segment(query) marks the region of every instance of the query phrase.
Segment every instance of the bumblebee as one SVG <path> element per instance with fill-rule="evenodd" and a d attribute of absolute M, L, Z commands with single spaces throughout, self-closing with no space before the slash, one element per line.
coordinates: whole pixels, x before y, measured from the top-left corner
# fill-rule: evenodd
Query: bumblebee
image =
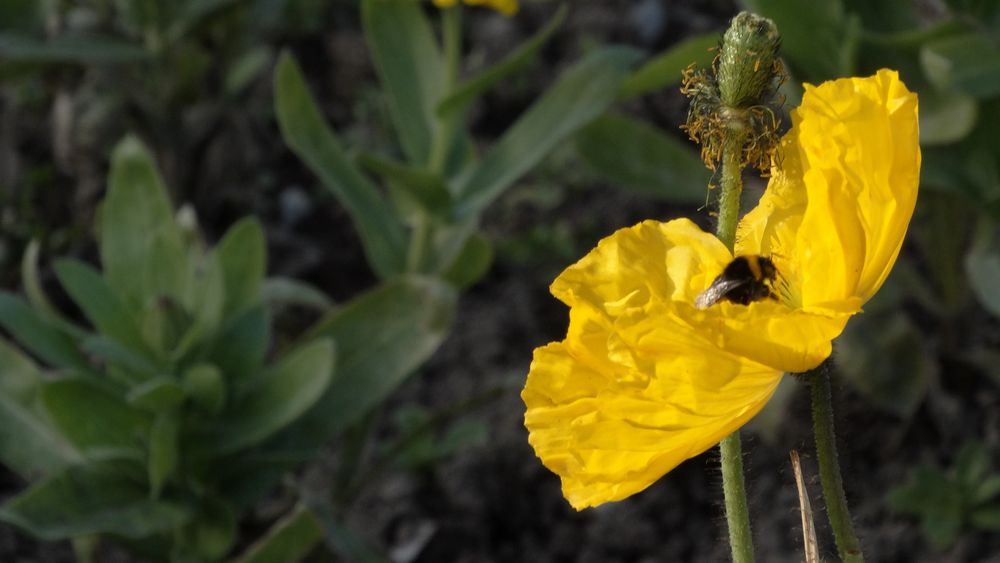
<path fill-rule="evenodd" d="M 711 284 L 708 288 L 696 297 L 695 306 L 699 309 L 705 309 L 723 300 L 744 305 L 767 298 L 778 299 L 772 287 L 780 274 L 770 258 L 756 255 L 747 255 L 735 258 Z"/>

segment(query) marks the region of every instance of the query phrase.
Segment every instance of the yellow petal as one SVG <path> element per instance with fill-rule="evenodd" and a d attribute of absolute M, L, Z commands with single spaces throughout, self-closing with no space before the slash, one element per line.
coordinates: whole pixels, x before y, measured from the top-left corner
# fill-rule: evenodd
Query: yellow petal
<path fill-rule="evenodd" d="M 570 307 L 587 306 L 602 313 L 619 327 L 642 326 L 642 316 L 653 316 L 660 322 L 674 322 L 701 333 L 704 339 L 720 348 L 781 371 L 800 372 L 814 368 L 830 355 L 830 341 L 842 331 L 849 314 L 815 314 L 795 309 L 769 299 L 744 306 L 723 302 L 704 310 L 698 310 L 693 304 L 696 296 L 707 288 L 733 258 L 723 244 L 714 236 L 703 231 L 686 218 L 663 223 L 648 221 L 620 230 L 601 241 L 593 251 L 563 272 L 551 286 L 552 293 Z"/>
<path fill-rule="evenodd" d="M 558 298 L 571 307 L 579 303 L 587 303 L 612 315 L 617 315 L 626 310 L 645 307 L 655 303 L 674 300 L 692 303 L 695 297 L 711 283 L 717 273 L 732 259 L 732 255 L 716 237 L 703 231 L 688 219 L 678 219 L 669 222 L 645 221 L 637 225 L 619 230 L 599 242 L 597 247 L 575 264 L 566 269 L 552 284 L 551 291 Z"/>
<path fill-rule="evenodd" d="M 615 334 L 603 314 L 583 306 L 572 308 L 570 334 L 565 341 L 537 348 L 522 397 L 527 407 L 525 420 L 530 443 L 545 466 L 560 476 L 564 495 L 576 510 L 627 497 L 642 490 L 683 461 L 706 451 L 757 413 L 774 392 L 782 373 L 713 348 L 684 326 L 660 323 L 654 318 L 624 334 Z"/>
<path fill-rule="evenodd" d="M 833 315 L 854 313 L 881 287 L 899 252 L 916 201 L 920 163 L 916 95 L 908 91 L 894 71 L 882 70 L 872 77 L 843 79 L 827 82 L 817 87 L 807 85 L 802 105 L 793 112 L 793 128 L 783 140 L 772 179 L 760 203 L 740 224 L 737 253 L 777 254 L 776 264 L 797 292 L 798 305 L 807 311 Z"/>
<path fill-rule="evenodd" d="M 832 348 L 831 341 L 841 333 L 852 313 L 815 313 L 789 307 L 783 303 L 772 300 L 761 300 L 745 306 L 723 301 L 704 311 L 688 310 L 679 313 L 694 330 L 702 332 L 714 339 L 715 345 L 728 351 L 784 372 L 797 373 L 808 371 L 818 366 L 830 355 Z"/>

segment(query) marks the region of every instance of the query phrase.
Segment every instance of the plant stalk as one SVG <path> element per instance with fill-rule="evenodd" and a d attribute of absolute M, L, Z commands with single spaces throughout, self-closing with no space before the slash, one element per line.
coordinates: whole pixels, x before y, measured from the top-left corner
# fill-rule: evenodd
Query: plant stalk
<path fill-rule="evenodd" d="M 737 226 L 739 217 L 742 188 L 742 148 L 746 138 L 745 132 L 731 130 L 726 139 L 723 151 L 718 214 L 717 236 L 732 253 L 734 250 Z"/>
<path fill-rule="evenodd" d="M 739 429 L 722 440 L 719 445 L 721 456 L 721 464 L 723 480 L 723 487 L 732 558 L 734 563 L 750 563 L 754 561 L 753 546 L 743 471 L 741 442 Z"/>
<path fill-rule="evenodd" d="M 738 429 L 719 443 L 725 506 L 733 563 L 750 563 L 754 561 L 752 537 L 744 478 L 741 441 Z M 742 189 L 742 172 L 741 159 L 744 134 L 733 134 L 728 137 L 724 149 L 720 190 L 717 236 L 731 252 L 734 251 L 735 237 L 740 208 L 740 197 Z"/>
<path fill-rule="evenodd" d="M 846 563 L 863 563 L 864 559 L 848 508 L 840 470 L 836 446 L 829 374 L 829 363 L 826 362 L 812 371 L 811 388 L 811 398 L 817 457 L 824 500 L 827 508 L 827 514 L 835 539 L 840 559 Z"/>

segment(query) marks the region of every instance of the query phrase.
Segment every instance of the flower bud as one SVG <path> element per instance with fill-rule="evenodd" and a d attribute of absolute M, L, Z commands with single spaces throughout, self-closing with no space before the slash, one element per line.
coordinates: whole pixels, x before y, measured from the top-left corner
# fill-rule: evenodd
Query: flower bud
<path fill-rule="evenodd" d="M 739 167 L 751 165 L 766 173 L 770 166 L 771 155 L 779 140 L 781 102 L 776 98 L 776 90 L 784 78 L 783 66 L 777 56 L 780 43 L 780 38 L 776 26 L 768 19 L 743 11 L 734 18 L 724 36 L 711 70 L 695 70 L 692 65 L 684 72 L 682 92 L 691 99 L 687 123 L 683 126 L 692 140 L 702 145 L 702 159 L 710 169 L 715 170 L 723 156 L 724 146 L 740 147 Z"/>

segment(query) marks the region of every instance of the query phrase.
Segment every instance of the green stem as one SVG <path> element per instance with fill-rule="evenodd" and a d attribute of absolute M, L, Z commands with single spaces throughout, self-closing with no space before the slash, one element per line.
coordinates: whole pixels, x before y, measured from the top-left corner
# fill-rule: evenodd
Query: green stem
<path fill-rule="evenodd" d="M 859 541 L 854 530 L 844 491 L 836 447 L 828 363 L 824 364 L 812 371 L 811 397 L 815 438 L 821 483 L 829 521 L 833 531 L 840 558 L 846 563 L 860 563 L 864 562 Z"/>
<path fill-rule="evenodd" d="M 719 202 L 717 236 L 727 247 L 732 253 L 734 249 L 737 225 L 739 216 L 742 187 L 742 149 L 745 138 L 745 133 L 732 131 L 727 136 L 723 152 Z"/>
<path fill-rule="evenodd" d="M 721 463 L 723 480 L 723 487 L 732 557 L 734 563 L 748 563 L 754 561 L 752 539 L 743 470 L 741 441 L 738 429 L 720 442 Z"/>
<path fill-rule="evenodd" d="M 741 441 L 738 429 L 720 442 L 721 463 L 723 480 L 723 487 L 733 563 L 748 563 L 754 560 L 752 538 L 743 471 Z M 727 139 L 723 153 L 721 186 L 717 232 L 717 236 L 732 253 L 734 249 L 735 237 L 740 208 L 740 196 L 742 189 L 742 169 L 741 165 L 743 134 L 732 134 Z"/>

